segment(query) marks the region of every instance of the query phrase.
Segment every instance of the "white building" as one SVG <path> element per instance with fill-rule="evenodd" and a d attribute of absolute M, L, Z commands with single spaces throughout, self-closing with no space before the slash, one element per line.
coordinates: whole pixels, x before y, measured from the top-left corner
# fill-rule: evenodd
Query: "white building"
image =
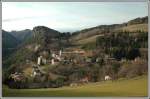
<path fill-rule="evenodd" d="M 55 58 L 55 53 L 52 53 L 52 57 Z"/>
<path fill-rule="evenodd" d="M 56 64 L 55 63 L 54 59 L 52 59 L 51 62 L 52 65 Z"/>
<path fill-rule="evenodd" d="M 105 80 L 111 80 L 111 77 L 108 75 L 106 75 L 105 78 Z"/>
<path fill-rule="evenodd" d="M 59 55 L 61 58 L 62 52 L 62 51 L 60 50 Z"/>
<path fill-rule="evenodd" d="M 40 65 L 41 65 L 42 57 L 41 55 L 39 58 L 38 56 L 38 60 L 37 64 Z"/>

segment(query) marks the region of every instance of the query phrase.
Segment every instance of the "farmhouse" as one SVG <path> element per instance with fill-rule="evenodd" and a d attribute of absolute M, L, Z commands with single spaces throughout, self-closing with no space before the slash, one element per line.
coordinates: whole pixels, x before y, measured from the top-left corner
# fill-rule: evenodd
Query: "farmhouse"
<path fill-rule="evenodd" d="M 105 78 L 105 80 L 111 80 L 111 77 L 108 75 L 106 75 Z"/>
<path fill-rule="evenodd" d="M 25 78 L 23 74 L 24 73 L 20 73 L 16 72 L 15 73 L 10 75 L 10 79 L 11 77 L 15 82 L 20 81 L 26 80 L 25 79 Z"/>

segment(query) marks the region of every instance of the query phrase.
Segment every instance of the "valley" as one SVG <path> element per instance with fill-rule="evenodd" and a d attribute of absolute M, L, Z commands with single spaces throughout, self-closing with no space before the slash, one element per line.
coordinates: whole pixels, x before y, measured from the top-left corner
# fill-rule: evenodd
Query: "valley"
<path fill-rule="evenodd" d="M 3 71 L 2 75 L 3 77 L 2 81 L 3 85 L 3 96 L 58 96 L 121 96 L 147 96 L 147 85 L 148 63 L 148 17 L 143 17 L 141 18 L 137 18 L 125 23 L 120 24 L 104 25 L 99 26 L 86 29 L 71 33 L 69 32 L 64 32 L 62 33 L 56 30 L 49 28 L 45 26 L 37 26 L 30 30 L 17 31 L 9 32 L 3 31 L 3 58 L 2 65 Z M 16 49 L 13 51 L 10 49 Z"/>

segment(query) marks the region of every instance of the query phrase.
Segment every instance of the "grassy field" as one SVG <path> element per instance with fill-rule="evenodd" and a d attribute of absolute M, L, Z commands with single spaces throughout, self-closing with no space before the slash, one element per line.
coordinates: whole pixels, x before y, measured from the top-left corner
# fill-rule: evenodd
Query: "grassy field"
<path fill-rule="evenodd" d="M 5 97 L 10 97 L 8 96 L 15 97 L 41 97 L 49 97 L 47 96 L 54 97 L 96 97 L 101 96 L 99 97 L 110 96 L 123 96 L 121 97 L 130 96 L 148 96 L 148 80 L 147 76 L 142 76 L 132 79 L 122 79 L 115 81 L 108 81 L 95 83 L 91 83 L 80 86 L 74 87 L 65 87 L 59 88 L 35 89 L 9 89 L 8 87 L 4 86 L 3 85 L 3 90 L 2 90 L 4 98 Z"/>

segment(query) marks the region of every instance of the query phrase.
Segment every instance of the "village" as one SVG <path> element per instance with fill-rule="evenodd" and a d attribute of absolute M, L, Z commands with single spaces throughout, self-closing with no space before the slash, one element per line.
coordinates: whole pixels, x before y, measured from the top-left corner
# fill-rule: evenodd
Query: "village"
<path fill-rule="evenodd" d="M 141 61 L 145 62 L 145 61 L 147 54 L 145 50 L 141 48 L 140 50 L 144 51 L 143 52 L 140 56 L 142 57 L 136 57 L 135 59 L 131 60 L 130 60 L 126 58 L 121 58 L 121 60 L 118 60 L 110 54 L 105 53 L 104 50 L 105 49 L 86 50 L 81 48 L 75 47 L 70 47 L 62 49 L 51 49 L 45 48 L 41 50 L 39 50 L 40 46 L 38 45 L 35 46 L 35 51 L 37 52 L 34 60 L 28 59 L 24 60 L 24 64 L 27 69 L 22 69 L 22 71 L 16 71 L 12 72 L 9 76 L 9 78 L 12 78 L 14 82 L 17 82 L 24 81 L 25 78 L 32 79 L 34 80 L 30 82 L 44 82 L 44 80 L 42 81 L 41 79 L 49 79 L 49 81 L 55 81 L 58 79 L 62 79 L 68 84 L 61 84 L 62 87 L 64 85 L 75 86 L 81 83 L 83 84 L 84 83 L 100 81 L 111 80 L 115 79 L 114 75 L 112 72 L 112 65 L 115 64 L 122 64 L 130 62 L 134 64 L 135 63 L 139 61 Z M 99 70 L 102 70 L 100 74 L 100 76 L 94 72 L 96 76 L 101 78 L 94 78 L 93 74 L 92 73 L 88 74 L 88 69 L 86 71 L 86 68 L 92 68 L 90 72 L 96 68 Z M 80 68 L 84 68 L 85 69 L 84 72 L 85 72 L 82 77 L 82 73 L 75 73 L 78 72 L 74 70 L 79 69 L 78 71 L 80 71 Z M 63 70 L 58 70 L 57 72 L 57 68 L 63 68 Z M 72 71 L 65 71 L 67 68 L 71 70 Z M 29 49 L 30 50 L 33 48 L 29 46 L 28 50 Z M 101 66 L 99 67 L 93 67 L 95 66 Z M 102 66 L 105 65 L 105 67 Z M 73 76 L 74 74 L 75 76 L 75 77 Z M 117 65 L 116 66 L 117 69 Z"/>
<path fill-rule="evenodd" d="M 102 64 L 107 62 L 111 62 L 115 61 L 115 59 L 105 55 L 106 56 L 102 58 L 98 57 L 94 59 L 92 58 L 94 57 L 93 54 L 95 52 L 91 51 L 86 51 L 79 49 L 73 49 L 75 50 L 70 49 L 66 49 L 66 51 L 59 50 L 51 51 L 49 53 L 45 51 L 40 52 L 39 56 L 37 57 L 36 62 L 31 62 L 30 60 L 26 60 L 26 64 L 32 64 L 32 72 L 30 72 L 30 76 L 31 78 L 44 77 L 42 76 L 48 73 L 42 69 L 46 67 L 46 66 L 51 67 L 60 66 L 58 65 L 62 64 L 67 66 L 67 64 L 73 64 L 77 65 L 77 64 L 81 66 L 85 66 L 87 64 L 96 64 L 100 63 Z M 78 80 L 73 81 L 68 85 L 73 86 L 77 86 L 79 84 L 84 84 L 89 82 L 90 78 L 91 77 L 85 76 Z M 24 73 L 25 72 L 15 72 L 10 75 L 10 78 L 14 79 L 15 82 L 20 81 L 24 81 L 22 80 L 26 78 L 23 77 Z M 60 77 L 64 78 L 66 78 L 49 72 L 49 74 L 48 75 L 52 77 L 49 78 L 54 80 L 55 80 L 56 79 Z M 112 79 L 110 75 L 106 75 L 102 78 L 104 78 L 104 80 L 110 80 Z M 52 75 L 53 76 L 56 76 L 56 78 L 54 77 L 54 79 L 53 79 Z M 124 61 L 126 60 L 121 60 Z"/>

